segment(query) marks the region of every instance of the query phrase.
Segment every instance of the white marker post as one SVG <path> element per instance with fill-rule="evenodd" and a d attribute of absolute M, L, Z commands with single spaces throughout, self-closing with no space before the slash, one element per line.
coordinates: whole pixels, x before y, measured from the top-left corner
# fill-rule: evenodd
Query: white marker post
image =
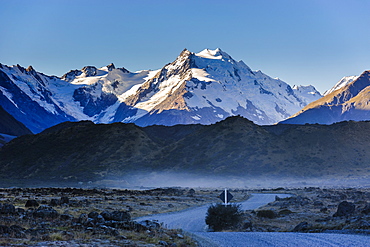
<path fill-rule="evenodd" d="M 233 195 L 225 188 L 226 189 L 222 192 L 218 198 L 222 200 L 225 206 L 226 206 L 230 203 L 229 202 L 233 197 Z"/>
<path fill-rule="evenodd" d="M 224 203 L 226 207 L 228 204 L 227 195 L 227 191 L 226 187 L 224 192 L 225 194 L 225 200 L 224 198 L 225 202 L 226 203 Z"/>

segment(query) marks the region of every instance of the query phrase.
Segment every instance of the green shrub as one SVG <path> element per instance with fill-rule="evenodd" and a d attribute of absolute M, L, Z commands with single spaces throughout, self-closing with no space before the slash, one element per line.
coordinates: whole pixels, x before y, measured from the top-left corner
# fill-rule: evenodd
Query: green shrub
<path fill-rule="evenodd" d="M 237 228 L 243 220 L 243 213 L 241 209 L 240 210 L 241 205 L 239 204 L 233 204 L 225 206 L 225 205 L 218 203 L 220 204 L 215 204 L 210 206 L 208 209 L 207 214 L 205 219 L 206 223 L 212 230 L 217 231 L 227 230 L 230 229 Z"/>

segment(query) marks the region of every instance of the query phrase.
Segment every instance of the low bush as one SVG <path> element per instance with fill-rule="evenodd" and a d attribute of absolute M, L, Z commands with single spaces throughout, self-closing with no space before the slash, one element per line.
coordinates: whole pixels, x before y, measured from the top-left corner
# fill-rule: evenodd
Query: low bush
<path fill-rule="evenodd" d="M 259 210 L 261 211 L 257 211 L 257 216 L 259 217 L 273 219 L 278 217 L 278 214 L 275 212 L 271 210 Z"/>
<path fill-rule="evenodd" d="M 207 213 L 205 220 L 210 229 L 214 230 L 212 231 L 217 231 L 228 230 L 236 228 L 240 225 L 243 220 L 243 213 L 241 209 L 241 205 L 239 204 L 224 205 L 222 204 L 214 204 L 209 207 Z"/>

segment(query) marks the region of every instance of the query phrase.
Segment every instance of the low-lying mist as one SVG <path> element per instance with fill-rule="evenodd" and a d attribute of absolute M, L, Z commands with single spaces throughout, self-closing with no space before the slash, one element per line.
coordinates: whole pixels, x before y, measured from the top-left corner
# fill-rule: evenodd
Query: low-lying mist
<path fill-rule="evenodd" d="M 343 188 L 354 187 L 359 188 L 370 187 L 370 181 L 368 178 L 352 177 L 326 177 L 310 178 L 275 177 L 266 177 L 262 176 L 258 177 L 215 176 L 206 176 L 196 175 L 189 173 L 178 173 L 156 172 L 150 173 L 139 173 L 130 175 L 120 178 L 114 177 L 99 181 L 93 184 L 99 186 L 121 188 L 149 188 L 168 187 L 209 188 L 223 188 L 264 189 L 281 187 L 288 188 L 317 187 L 327 188 L 332 187 Z"/>

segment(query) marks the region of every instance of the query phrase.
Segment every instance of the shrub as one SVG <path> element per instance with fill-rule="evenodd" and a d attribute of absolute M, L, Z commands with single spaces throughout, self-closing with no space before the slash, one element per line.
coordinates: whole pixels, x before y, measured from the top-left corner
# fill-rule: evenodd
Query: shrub
<path fill-rule="evenodd" d="M 257 212 L 257 216 L 260 217 L 266 218 L 273 219 L 277 217 L 278 217 L 277 213 L 271 210 L 261 210 Z"/>
<path fill-rule="evenodd" d="M 233 204 L 225 206 L 225 205 L 218 203 L 220 204 L 215 204 L 210 206 L 208 209 L 207 214 L 205 219 L 206 223 L 209 227 L 215 231 L 219 231 L 224 230 L 236 228 L 239 226 L 243 219 L 243 213 L 241 209 L 240 208 L 241 204 Z"/>

